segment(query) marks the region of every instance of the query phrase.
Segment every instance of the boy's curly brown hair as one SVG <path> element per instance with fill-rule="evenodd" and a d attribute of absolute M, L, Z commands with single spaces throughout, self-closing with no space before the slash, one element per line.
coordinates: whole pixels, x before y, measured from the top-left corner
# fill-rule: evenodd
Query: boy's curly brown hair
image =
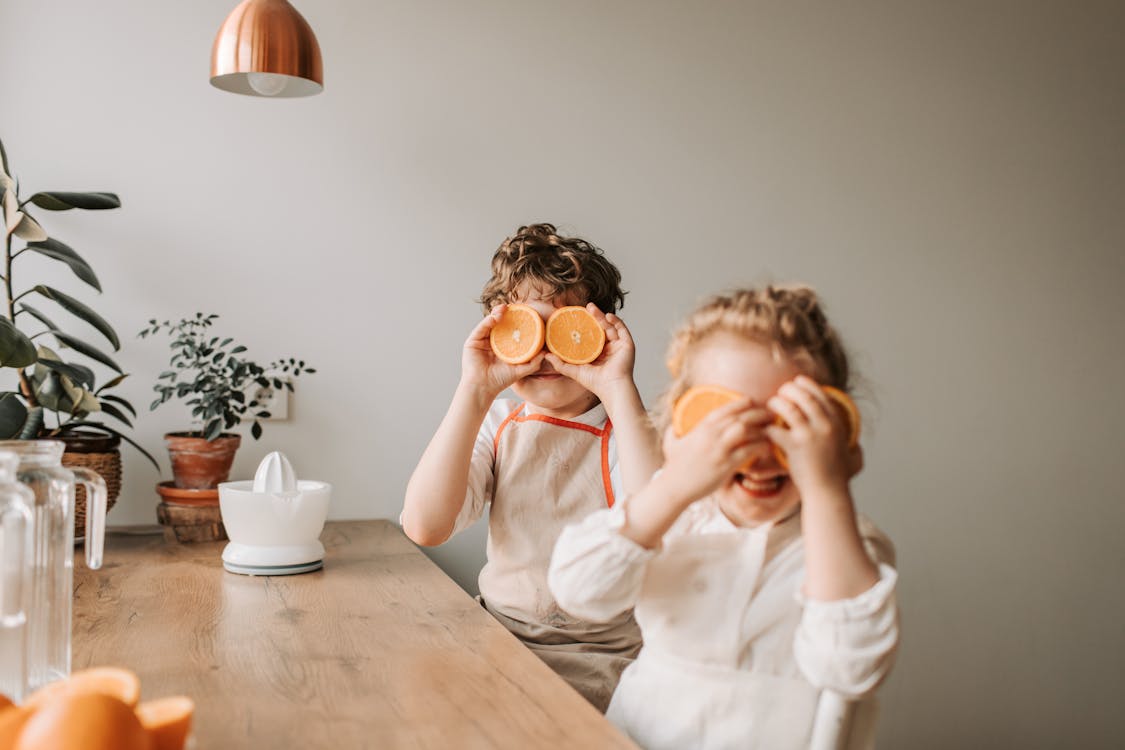
<path fill-rule="evenodd" d="M 521 227 L 500 245 L 491 262 L 492 276 L 485 286 L 479 300 L 486 314 L 496 304 L 513 302 L 512 295 L 524 282 L 528 282 L 546 297 L 556 297 L 572 293 L 595 305 L 605 313 L 616 312 L 624 303 L 625 292 L 621 289 L 621 274 L 600 249 L 582 238 L 560 236 L 553 224 L 540 223 Z"/>

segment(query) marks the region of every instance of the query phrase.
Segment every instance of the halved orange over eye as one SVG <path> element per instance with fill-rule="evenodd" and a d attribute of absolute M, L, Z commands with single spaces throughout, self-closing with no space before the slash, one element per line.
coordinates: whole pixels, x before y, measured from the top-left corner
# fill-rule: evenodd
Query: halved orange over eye
<path fill-rule="evenodd" d="M 544 347 L 545 325 L 539 313 L 529 306 L 518 304 L 509 304 L 500 320 L 495 324 L 490 333 L 490 345 L 497 358 L 508 364 L 523 364 L 534 358 Z"/>
<path fill-rule="evenodd" d="M 680 438 L 689 432 L 712 411 L 736 400 L 744 398 L 743 394 L 720 386 L 704 385 L 689 388 L 677 401 L 673 408 L 672 424 L 675 435 Z M 858 443 L 861 426 L 860 414 L 853 400 L 845 392 L 830 386 L 821 386 L 824 393 L 837 405 L 844 416 L 849 429 L 848 446 L 853 449 Z M 788 463 L 786 453 L 774 443 L 772 449 L 775 456 L 783 468 L 788 469 Z M 778 416 L 774 423 L 783 427 L 789 426 Z M 746 466 L 752 466 L 753 460 Z"/>
<path fill-rule="evenodd" d="M 545 337 L 547 348 L 565 362 L 578 365 L 591 363 L 599 357 L 606 341 L 605 332 L 594 317 L 582 306 L 566 306 L 556 310 L 547 320 Z"/>
<path fill-rule="evenodd" d="M 682 437 L 689 432 L 712 411 L 734 401 L 744 398 L 742 394 L 720 386 L 704 385 L 690 388 L 677 400 L 673 408 L 672 421 L 673 430 L 677 437 Z"/>
<path fill-rule="evenodd" d="M 832 386 L 820 386 L 822 391 L 832 400 L 844 417 L 849 430 L 848 441 L 848 448 L 855 448 L 858 444 L 861 428 L 861 419 L 859 411 L 851 397 L 842 391 Z M 783 468 L 788 469 L 787 457 L 783 449 L 775 444 L 772 447 L 775 456 Z M 779 416 L 774 422 L 780 426 L 788 427 L 787 423 Z"/>

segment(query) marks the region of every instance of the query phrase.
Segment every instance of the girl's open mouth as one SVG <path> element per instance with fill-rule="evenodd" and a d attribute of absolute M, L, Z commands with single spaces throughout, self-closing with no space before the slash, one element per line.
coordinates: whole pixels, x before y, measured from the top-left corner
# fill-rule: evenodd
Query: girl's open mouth
<path fill-rule="evenodd" d="M 741 489 L 754 498 L 761 499 L 772 497 L 780 493 L 789 475 L 782 473 L 767 475 L 755 475 L 743 473 L 738 473 L 735 477 L 735 482 Z"/>

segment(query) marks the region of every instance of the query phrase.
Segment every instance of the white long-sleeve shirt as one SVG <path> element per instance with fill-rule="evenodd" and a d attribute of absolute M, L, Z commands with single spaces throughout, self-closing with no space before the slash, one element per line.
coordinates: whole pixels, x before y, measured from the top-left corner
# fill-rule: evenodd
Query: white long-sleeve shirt
<path fill-rule="evenodd" d="M 821 691 L 829 690 L 854 700 L 869 699 L 892 665 L 899 637 L 892 547 L 888 539 L 862 516 L 858 524 L 868 553 L 878 565 L 879 582 L 853 599 L 823 602 L 803 598 L 804 556 L 799 511 L 784 521 L 752 528 L 739 528 L 729 521 L 712 498 L 691 505 L 664 536 L 660 549 L 650 551 L 618 533 L 624 522 L 624 503 L 595 513 L 564 531 L 557 543 L 548 576 L 549 585 L 559 605 L 576 616 L 601 621 L 633 606 L 645 641 L 639 658 L 624 673 L 607 715 L 645 748 L 807 748 Z"/>

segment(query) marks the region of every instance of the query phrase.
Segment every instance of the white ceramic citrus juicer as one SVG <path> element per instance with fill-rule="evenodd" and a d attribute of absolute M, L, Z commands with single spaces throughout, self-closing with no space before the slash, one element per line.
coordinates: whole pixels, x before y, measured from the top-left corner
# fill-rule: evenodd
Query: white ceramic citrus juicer
<path fill-rule="evenodd" d="M 275 451 L 267 455 L 259 465 L 254 480 L 219 483 L 220 512 L 230 541 L 222 553 L 224 567 L 231 572 L 249 575 L 288 575 L 313 571 L 322 568 L 325 551 L 319 537 L 327 516 L 331 487 L 328 483 L 308 480 L 297 480 L 291 464 L 283 454 Z"/>

